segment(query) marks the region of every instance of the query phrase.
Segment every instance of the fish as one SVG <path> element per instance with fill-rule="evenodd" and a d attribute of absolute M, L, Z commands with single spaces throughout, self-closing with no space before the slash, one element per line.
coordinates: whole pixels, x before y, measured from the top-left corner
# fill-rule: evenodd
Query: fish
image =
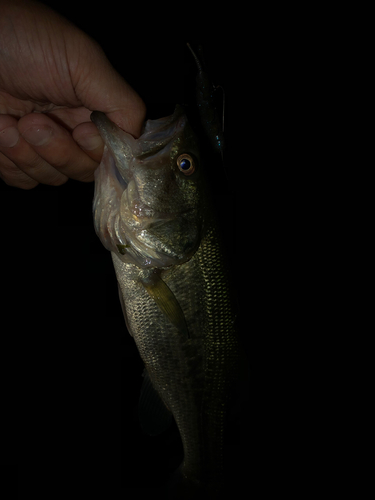
<path fill-rule="evenodd" d="M 164 428 L 164 416 L 175 419 L 182 441 L 184 458 L 170 485 L 171 498 L 196 498 L 197 491 L 205 498 L 218 498 L 225 473 L 225 421 L 232 388 L 238 378 L 239 341 L 236 329 L 237 310 L 221 234 L 210 192 L 212 181 L 207 165 L 210 160 L 202 152 L 201 144 L 191 126 L 183 108 L 178 104 L 171 116 L 145 122 L 141 136 L 137 139 L 122 130 L 100 111 L 92 112 L 91 117 L 105 144 L 102 160 L 95 173 L 95 187 L 93 210 L 95 230 L 105 248 L 110 251 L 118 283 L 120 299 L 127 328 L 134 340 L 145 367 L 143 400 L 151 392 L 150 400 L 159 405 L 158 417 L 150 426 L 152 435 Z"/>

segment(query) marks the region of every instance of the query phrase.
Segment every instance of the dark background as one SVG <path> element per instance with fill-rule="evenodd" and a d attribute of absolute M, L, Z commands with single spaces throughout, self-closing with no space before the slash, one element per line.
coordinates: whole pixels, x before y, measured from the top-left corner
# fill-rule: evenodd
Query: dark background
<path fill-rule="evenodd" d="M 83 464 L 91 464 L 87 482 L 92 488 L 92 474 L 99 483 L 126 488 L 162 488 L 169 476 L 181 462 L 182 452 L 178 434 L 174 427 L 161 436 L 153 438 L 144 435 L 139 427 L 136 410 L 142 379 L 143 366 L 134 343 L 126 329 L 118 299 L 116 280 L 110 256 L 94 233 L 91 210 L 94 185 L 70 181 L 61 187 L 39 186 L 29 192 L 0 184 L 2 290 L 3 294 L 2 349 L 5 385 L 9 387 L 8 404 L 10 446 L 3 447 L 6 461 L 16 463 L 19 454 L 38 446 L 56 465 L 65 456 L 63 463 L 69 477 L 82 474 Z M 226 92 L 226 166 L 232 187 L 223 192 L 220 168 L 211 181 L 218 188 L 227 217 L 224 228 L 231 257 L 234 277 L 242 313 L 239 319 L 244 350 L 249 352 L 251 328 L 250 292 L 252 278 L 249 224 L 239 206 L 237 161 L 238 145 L 235 140 L 242 110 L 234 109 L 242 83 L 235 57 L 239 50 L 237 42 L 217 24 L 204 32 L 202 39 L 192 25 L 187 28 L 178 16 L 167 30 L 145 13 L 147 24 L 143 24 L 140 12 L 134 19 L 132 11 L 120 19 L 114 9 L 99 9 L 88 16 L 78 8 L 80 2 L 59 4 L 46 1 L 101 44 L 112 64 L 137 91 L 147 104 L 149 119 L 170 115 L 176 103 L 193 104 L 196 66 L 185 44 L 202 42 L 213 83 L 222 85 Z M 251 442 L 258 439 L 248 408 L 249 383 L 241 381 L 230 418 L 228 446 L 233 490 L 245 480 L 250 470 L 256 468 Z M 247 168 L 250 163 L 247 150 L 241 168 Z"/>

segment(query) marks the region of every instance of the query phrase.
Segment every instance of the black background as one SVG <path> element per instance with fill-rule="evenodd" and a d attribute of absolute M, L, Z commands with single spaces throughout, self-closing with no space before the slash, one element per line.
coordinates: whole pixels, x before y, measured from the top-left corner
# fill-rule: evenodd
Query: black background
<path fill-rule="evenodd" d="M 181 447 L 175 427 L 156 439 L 143 435 L 137 420 L 136 409 L 142 378 L 143 367 L 133 340 L 126 330 L 117 293 L 117 286 L 110 255 L 102 246 L 93 229 L 91 210 L 94 186 L 71 180 L 62 187 L 39 186 L 30 192 L 0 184 L 1 250 L 3 303 L 2 335 L 5 375 L 9 389 L 8 414 L 12 429 L 5 459 L 13 464 L 26 449 L 35 446 L 60 469 L 63 455 L 63 467 L 68 477 L 83 474 L 82 469 L 89 464 L 87 488 L 92 488 L 95 482 L 128 489 L 161 488 L 181 461 Z M 241 308 L 240 321 L 244 350 L 249 352 L 251 328 L 250 293 L 252 277 L 249 226 L 237 201 L 238 172 L 234 150 L 239 151 L 235 140 L 242 110 L 234 109 L 243 83 L 235 57 L 241 49 L 228 31 L 215 24 L 204 31 L 201 38 L 191 24 L 187 27 L 178 15 L 167 25 L 158 22 L 149 15 L 128 11 L 121 18 L 114 7 L 91 10 L 89 16 L 79 8 L 80 2 L 49 3 L 101 44 L 112 64 L 137 91 L 147 104 L 149 118 L 157 118 L 171 114 L 176 103 L 192 104 L 196 67 L 185 42 L 202 43 L 213 82 L 222 85 L 226 92 L 226 166 L 232 187 L 221 195 L 227 216 L 225 231 Z M 244 380 L 237 391 L 236 402 L 230 418 L 229 452 L 233 490 L 237 490 L 256 465 L 251 442 L 259 440 L 247 407 L 249 386 Z M 242 168 L 247 168 L 249 163 L 246 151 Z"/>

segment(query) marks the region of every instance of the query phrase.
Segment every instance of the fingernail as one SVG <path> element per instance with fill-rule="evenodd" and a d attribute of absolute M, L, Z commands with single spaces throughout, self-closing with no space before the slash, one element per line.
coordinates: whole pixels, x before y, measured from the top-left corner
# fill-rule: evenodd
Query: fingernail
<path fill-rule="evenodd" d="M 87 136 L 83 136 L 77 141 L 80 146 L 81 147 L 85 150 L 91 151 L 99 148 L 103 146 L 103 141 L 100 136 L 101 135 L 85 135 Z"/>
<path fill-rule="evenodd" d="M 26 141 L 32 145 L 36 146 L 40 146 L 45 145 L 49 142 L 53 134 L 53 129 L 48 126 L 41 126 L 39 127 L 32 127 L 24 131 L 22 135 Z"/>
<path fill-rule="evenodd" d="M 7 147 L 14 147 L 17 143 L 19 139 L 19 133 L 17 128 L 15 127 L 8 127 L 1 131 L 0 132 L 0 146 Z"/>

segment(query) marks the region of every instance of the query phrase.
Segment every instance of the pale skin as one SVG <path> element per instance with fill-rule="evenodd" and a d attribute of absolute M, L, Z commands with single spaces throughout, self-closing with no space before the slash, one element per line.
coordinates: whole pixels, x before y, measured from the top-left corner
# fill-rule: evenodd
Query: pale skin
<path fill-rule="evenodd" d="M 140 134 L 146 111 L 145 105 L 140 97 L 112 67 L 99 45 L 87 35 L 55 12 L 43 5 L 30 0 L 0 0 L 0 177 L 6 184 L 24 189 L 32 189 L 40 183 L 56 186 L 63 184 L 70 178 L 86 182 L 92 181 L 94 172 L 100 162 L 104 146 L 96 128 L 90 121 L 91 110 L 103 111 L 121 128 L 137 138 Z"/>

